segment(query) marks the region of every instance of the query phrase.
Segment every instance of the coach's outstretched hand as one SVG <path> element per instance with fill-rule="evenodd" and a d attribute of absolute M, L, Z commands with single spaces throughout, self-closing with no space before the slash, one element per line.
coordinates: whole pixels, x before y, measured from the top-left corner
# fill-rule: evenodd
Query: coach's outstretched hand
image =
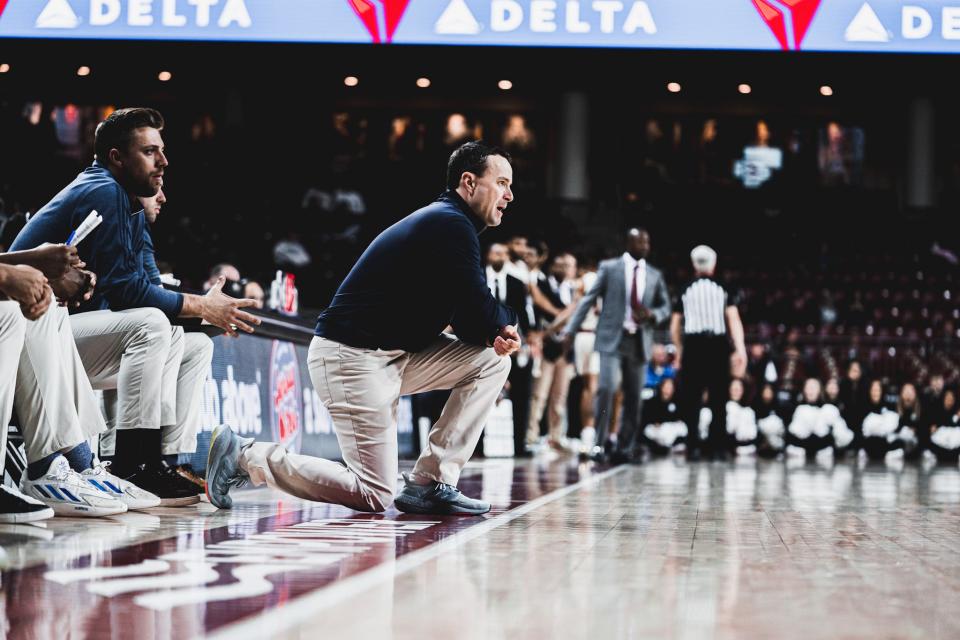
<path fill-rule="evenodd" d="M 256 306 L 256 301 L 252 299 L 237 299 L 223 293 L 222 289 L 226 281 L 225 276 L 220 276 L 216 282 L 203 298 L 203 305 L 201 316 L 207 322 L 222 329 L 231 337 L 236 337 L 239 330 L 249 333 L 254 333 L 253 325 L 260 325 L 262 320 L 240 309 Z"/>
<path fill-rule="evenodd" d="M 494 339 L 493 347 L 496 353 L 500 356 L 508 356 L 520 349 L 521 342 L 519 334 L 515 326 L 507 325 L 501 329 L 500 334 Z"/>

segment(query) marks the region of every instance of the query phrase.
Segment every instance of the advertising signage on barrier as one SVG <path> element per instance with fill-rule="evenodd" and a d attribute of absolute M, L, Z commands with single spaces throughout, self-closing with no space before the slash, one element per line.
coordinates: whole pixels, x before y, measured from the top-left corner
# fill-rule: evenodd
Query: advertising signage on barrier
<path fill-rule="evenodd" d="M 960 0 L 296 0 L 0 0 L 0 37 L 154 39 L 221 41 L 276 41 L 295 42 L 647 48 L 873 52 L 960 53 Z"/>

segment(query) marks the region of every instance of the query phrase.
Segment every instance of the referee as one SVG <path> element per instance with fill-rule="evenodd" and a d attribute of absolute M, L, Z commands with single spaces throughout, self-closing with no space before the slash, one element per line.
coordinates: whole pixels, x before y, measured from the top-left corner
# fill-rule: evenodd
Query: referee
<path fill-rule="evenodd" d="M 680 371 L 678 399 L 681 416 L 687 427 L 687 457 L 691 460 L 699 460 L 701 452 L 711 459 L 724 459 L 726 455 L 726 404 L 731 373 L 738 378 L 745 374 L 746 356 L 743 327 L 734 294 L 714 278 L 717 260 L 717 253 L 705 244 L 692 249 L 691 258 L 696 278 L 682 289 L 674 308 L 671 324 L 671 336 L 676 349 L 676 369 Z M 708 405 L 713 413 L 707 443 L 702 443 L 699 428 L 699 413 L 705 389 L 708 393 Z M 731 368 L 731 340 L 733 344 L 733 355 Z"/>

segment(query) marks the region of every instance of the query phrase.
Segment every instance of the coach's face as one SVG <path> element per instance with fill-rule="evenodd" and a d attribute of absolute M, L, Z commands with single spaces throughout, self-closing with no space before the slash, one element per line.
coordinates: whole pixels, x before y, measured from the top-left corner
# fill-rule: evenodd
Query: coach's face
<path fill-rule="evenodd" d="M 488 157 L 486 161 L 486 168 L 483 174 L 478 176 L 470 172 L 464 173 L 461 182 L 465 195 L 464 199 L 476 215 L 489 227 L 498 226 L 501 222 L 504 210 L 513 199 L 513 194 L 511 189 L 513 172 L 510 163 L 502 156 L 494 155 Z"/>
<path fill-rule="evenodd" d="M 164 144 L 159 130 L 151 127 L 141 127 L 133 132 L 128 147 L 124 150 L 114 148 L 110 150 L 110 160 L 119 173 L 118 177 L 125 188 L 137 197 L 146 198 L 155 196 L 163 185 L 164 170 L 168 164 L 164 151 Z"/>

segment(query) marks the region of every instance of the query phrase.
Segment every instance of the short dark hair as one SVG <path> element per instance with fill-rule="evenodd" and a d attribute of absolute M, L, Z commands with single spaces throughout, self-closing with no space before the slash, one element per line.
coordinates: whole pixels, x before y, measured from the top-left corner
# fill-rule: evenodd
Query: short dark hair
<path fill-rule="evenodd" d="M 482 141 L 472 141 L 463 144 L 452 153 L 448 161 L 447 174 L 447 188 L 452 190 L 457 188 L 463 173 L 470 172 L 479 176 L 484 174 L 487 167 L 487 158 L 491 156 L 503 156 L 508 162 L 512 160 L 508 153 L 498 147 L 486 144 Z"/>
<path fill-rule="evenodd" d="M 126 108 L 115 111 L 97 126 L 95 134 L 95 157 L 101 163 L 106 163 L 111 148 L 124 149 L 128 147 L 134 131 L 139 128 L 150 127 L 160 130 L 164 128 L 164 120 L 161 114 L 154 108 Z"/>
<path fill-rule="evenodd" d="M 227 269 L 231 268 L 236 269 L 239 273 L 239 269 L 231 263 L 217 263 L 210 271 L 209 278 L 214 278 L 218 277 L 224 273 Z"/>

